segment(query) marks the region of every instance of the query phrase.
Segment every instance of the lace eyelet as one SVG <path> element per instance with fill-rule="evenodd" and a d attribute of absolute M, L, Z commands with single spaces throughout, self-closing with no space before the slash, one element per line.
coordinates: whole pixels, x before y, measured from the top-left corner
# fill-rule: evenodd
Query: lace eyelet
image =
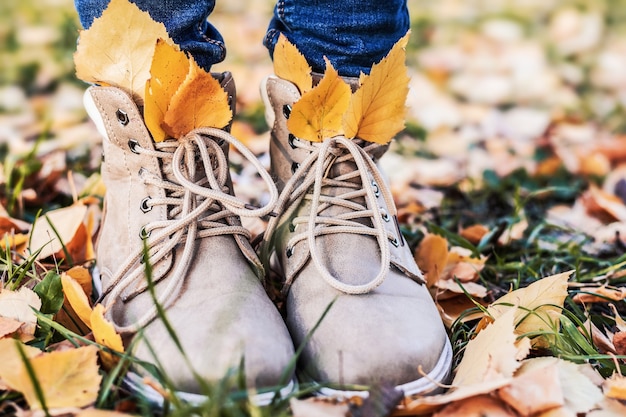
<path fill-rule="evenodd" d="M 297 140 L 298 140 L 295 135 L 291 134 L 289 134 L 288 138 L 288 142 L 289 146 L 293 149 L 297 148 L 296 147 L 294 142 Z"/>
<path fill-rule="evenodd" d="M 139 150 L 141 148 L 138 141 L 134 139 L 130 139 L 128 142 L 128 146 L 131 152 L 138 154 L 140 153 Z"/>
<path fill-rule="evenodd" d="M 294 252 L 294 248 L 292 247 L 286 249 L 286 254 L 287 258 L 291 258 L 289 257 L 293 256 Z"/>
<path fill-rule="evenodd" d="M 391 218 L 390 217 L 386 210 L 382 207 L 380 207 L 381 214 L 381 218 L 386 222 L 389 222 Z"/>
<path fill-rule="evenodd" d="M 139 235 L 142 240 L 144 240 L 148 238 L 151 234 L 151 231 L 146 230 L 146 226 L 143 226 L 140 230 Z"/>
<path fill-rule="evenodd" d="M 377 197 L 381 196 L 380 195 L 380 192 L 379 187 L 376 181 L 374 180 L 372 180 L 371 183 L 372 186 L 374 191 L 374 195 Z"/>
<path fill-rule="evenodd" d="M 395 237 L 394 236 L 393 240 L 390 241 L 392 245 L 396 246 L 394 247 L 399 247 L 400 243 L 398 239 Z"/>
<path fill-rule="evenodd" d="M 119 122 L 122 126 L 125 126 L 129 124 L 129 118 L 127 113 L 121 109 L 118 109 L 116 112 L 116 116 Z"/>
<path fill-rule="evenodd" d="M 140 204 L 140 208 L 143 213 L 146 213 L 152 210 L 153 206 L 148 204 L 151 199 L 152 198 L 148 196 L 142 200 Z"/>
<path fill-rule="evenodd" d="M 295 173 L 298 169 L 300 166 L 300 164 L 295 162 L 291 165 L 291 169 L 292 173 Z"/>
<path fill-rule="evenodd" d="M 282 109 L 284 117 L 287 119 L 289 119 L 292 110 L 292 106 L 289 104 L 285 104 L 284 106 L 283 104 L 283 109 Z"/>

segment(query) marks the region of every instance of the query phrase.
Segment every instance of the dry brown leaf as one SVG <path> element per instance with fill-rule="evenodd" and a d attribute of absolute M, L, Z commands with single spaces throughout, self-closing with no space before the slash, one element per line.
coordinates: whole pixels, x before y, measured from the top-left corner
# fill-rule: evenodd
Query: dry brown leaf
<path fill-rule="evenodd" d="M 171 45 L 162 39 L 158 39 L 155 49 L 150 70 L 150 78 L 146 83 L 144 115 L 146 126 L 149 130 L 154 141 L 161 142 L 166 139 L 166 133 L 162 125 L 171 100 L 187 76 L 190 70 L 190 59 L 175 45 Z"/>
<path fill-rule="evenodd" d="M 406 109 L 405 103 L 409 88 L 409 78 L 405 61 L 406 57 L 405 49 L 408 42 L 409 33 L 397 41 L 386 57 L 378 63 L 373 65 L 369 75 L 361 75 L 359 88 L 352 96 L 343 123 L 346 137 L 351 138 L 355 137 L 381 144 L 386 144 L 392 139 L 394 135 L 404 128 Z"/>
<path fill-rule="evenodd" d="M 600 353 L 607 353 L 609 352 L 615 354 L 616 350 L 615 346 L 609 337 L 601 330 L 588 318 L 582 325 L 583 329 L 579 329 L 582 334 L 588 334 L 591 336 L 594 346 L 598 349 Z"/>
<path fill-rule="evenodd" d="M 93 345 L 69 350 L 57 351 L 40 355 L 29 359 L 32 369 L 37 379 L 48 408 L 82 407 L 90 405 L 96 400 L 100 385 L 101 377 L 97 363 L 97 350 Z M 0 373 L 0 376 L 6 384 L 16 391 L 21 392 L 32 409 L 43 409 L 36 392 L 32 381 L 22 361 L 19 361 L 19 365 L 13 368 L 15 372 Z"/>
<path fill-rule="evenodd" d="M 311 72 L 312 70 L 305 58 L 295 46 L 287 40 L 287 38 L 281 33 L 275 47 L 273 54 L 273 59 L 274 71 L 277 76 L 293 83 L 298 89 L 302 95 L 312 89 L 313 82 Z"/>
<path fill-rule="evenodd" d="M 527 416 L 557 407 L 563 406 L 565 403 L 559 377 L 559 372 L 556 363 L 550 363 L 543 367 L 536 367 L 526 371 L 522 367 L 509 386 L 503 388 L 498 391 L 498 396 L 523 416 Z"/>
<path fill-rule="evenodd" d="M 484 318 L 477 327 L 479 330 L 492 320 L 489 316 L 496 319 L 511 310 L 515 311 L 516 334 L 520 335 L 536 331 L 549 330 L 553 327 L 558 325 L 564 301 L 568 294 L 567 289 L 567 282 L 573 271 L 569 271 L 540 279 L 527 287 L 519 289 L 507 294 L 494 302 L 488 308 L 488 316 Z M 547 342 L 543 336 L 538 336 L 532 340 L 535 346 L 545 346 Z"/>
<path fill-rule="evenodd" d="M 448 298 L 444 300 L 437 299 L 436 304 L 439 310 L 442 319 L 447 328 L 450 328 L 455 321 L 461 318 L 462 315 L 468 310 L 477 306 L 464 294 L 462 295 L 458 295 L 452 298 Z M 485 314 L 480 311 L 470 314 L 466 314 L 460 321 L 465 322 L 482 318 Z"/>
<path fill-rule="evenodd" d="M 343 134 L 342 119 L 350 101 L 351 89 L 339 75 L 330 62 L 326 58 L 326 69 L 323 77 L 317 86 L 307 92 L 293 105 L 290 117 L 287 121 L 287 126 L 290 132 L 301 139 L 314 142 L 320 142 L 327 138 Z"/>
<path fill-rule="evenodd" d="M 139 105 L 143 104 L 146 82 L 149 77 L 149 72 L 152 58 L 157 39 L 164 39 L 171 44 L 175 44 L 169 37 L 164 25 L 153 20 L 147 12 L 142 11 L 135 5 L 127 0 L 112 0 L 100 17 L 96 18 L 88 30 L 81 31 L 74 59 L 77 77 L 86 82 L 120 87 L 130 93 Z"/>
<path fill-rule="evenodd" d="M 621 331 L 614 334 L 612 339 L 612 343 L 614 347 L 615 351 L 616 354 L 621 355 L 626 355 L 626 332 Z"/>
<path fill-rule="evenodd" d="M 519 349 L 516 345 L 516 337 L 514 324 L 515 310 L 510 310 L 499 317 L 467 344 L 463 358 L 456 370 L 456 374 L 452 384 L 456 386 L 464 386 L 476 384 L 490 380 L 511 378 L 520 365 L 516 358 L 520 356 Z"/>
<path fill-rule="evenodd" d="M 435 283 L 435 286 L 440 290 L 447 291 L 456 294 L 462 294 L 467 293 L 474 297 L 481 298 L 485 298 L 487 295 L 487 289 L 483 285 L 473 282 L 465 282 L 459 283 L 455 281 L 451 280 L 440 280 Z M 452 295 L 442 295 L 441 293 L 437 293 L 437 297 L 439 298 L 443 297 L 443 299 L 449 298 Z"/>
<path fill-rule="evenodd" d="M 444 237 L 434 234 L 427 234 L 418 246 L 415 252 L 415 259 L 419 267 L 424 273 L 428 287 L 432 287 L 437 282 L 447 263 L 448 255 L 448 242 Z"/>
<path fill-rule="evenodd" d="M 476 246 L 480 241 L 490 230 L 485 226 L 480 224 L 476 224 L 463 229 L 459 232 L 460 236 L 464 238 Z"/>
<path fill-rule="evenodd" d="M 23 323 L 17 320 L 10 318 L 0 316 L 0 338 L 3 338 L 16 332 L 20 329 Z"/>
<path fill-rule="evenodd" d="M 450 404 L 434 414 L 433 417 L 516 417 L 516 414 L 509 409 L 503 402 L 489 395 L 483 395 L 474 397 Z"/>
<path fill-rule="evenodd" d="M 20 327 L 20 333 L 22 333 L 27 340 L 33 337 L 36 329 L 37 317 L 33 310 L 39 310 L 42 304 L 41 300 L 35 292 L 26 287 L 22 287 L 15 291 L 4 289 L 0 290 L 0 316 L 16 320 L 24 324 Z"/>
<path fill-rule="evenodd" d="M 229 97 L 218 81 L 212 75 L 201 68 L 194 60 L 190 58 L 190 68 L 189 73 L 172 98 L 164 118 L 162 126 L 167 135 L 174 138 L 181 138 L 196 128 L 205 127 L 224 128 L 232 119 L 232 113 L 229 102 Z"/>
<path fill-rule="evenodd" d="M 579 289 L 579 293 L 572 297 L 573 301 L 580 303 L 590 303 L 614 301 L 620 301 L 626 298 L 626 288 L 609 288 L 605 285 L 598 287 L 583 287 Z"/>
<path fill-rule="evenodd" d="M 82 247 L 83 251 L 86 238 L 86 230 L 83 223 L 87 209 L 86 205 L 76 204 L 71 206 L 50 211 L 37 219 L 33 227 L 31 234 L 30 250 L 33 252 L 42 248 L 41 252 L 38 254 L 37 259 L 44 259 L 54 254 L 64 258 L 63 244 L 68 250 L 75 246 Z M 71 245 L 74 239 L 80 242 L 75 245 Z M 80 261 L 78 258 L 73 261 Z M 55 234 L 58 233 L 59 237 Z"/>
<path fill-rule="evenodd" d="M 592 183 L 587 191 L 583 195 L 581 199 L 587 210 L 591 214 L 597 217 L 604 222 L 608 223 L 616 220 L 622 222 L 626 221 L 626 205 L 616 196 L 606 192 Z"/>
<path fill-rule="evenodd" d="M 115 330 L 112 324 L 104 318 L 104 307 L 100 304 L 96 305 L 91 313 L 90 321 L 95 341 L 100 344 L 120 353 L 124 351 L 123 343 L 120 335 Z M 100 351 L 100 357 L 105 368 L 106 369 L 111 369 L 117 362 L 119 358 L 111 353 L 101 350 Z"/>

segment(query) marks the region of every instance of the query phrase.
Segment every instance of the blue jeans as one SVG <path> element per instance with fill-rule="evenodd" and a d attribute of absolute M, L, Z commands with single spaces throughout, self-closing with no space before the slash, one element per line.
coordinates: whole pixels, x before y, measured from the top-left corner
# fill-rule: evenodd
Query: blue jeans
<path fill-rule="evenodd" d="M 410 23 L 406 0 L 278 0 L 264 42 L 271 55 L 280 33 L 284 34 L 304 55 L 315 72 L 324 72 L 324 55 L 328 58 L 342 76 L 357 76 L 362 72 L 368 73 L 371 65 L 384 57 L 396 41 L 408 31 Z M 207 19 L 215 5 L 215 0 L 133 0 L 141 9 L 149 12 L 154 20 L 163 22 L 173 40 L 192 55 L 201 66 L 208 71 L 213 64 L 223 61 L 226 53 L 223 38 L 215 28 L 208 23 Z M 87 29 L 106 6 L 109 0 L 74 0 L 83 26 Z"/>

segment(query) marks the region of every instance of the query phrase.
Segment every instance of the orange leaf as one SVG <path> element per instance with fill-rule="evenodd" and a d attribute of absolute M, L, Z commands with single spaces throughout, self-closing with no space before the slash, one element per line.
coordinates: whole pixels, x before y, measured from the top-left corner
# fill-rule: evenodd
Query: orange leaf
<path fill-rule="evenodd" d="M 385 144 L 392 139 L 394 135 L 404 128 L 405 115 L 406 111 L 405 103 L 408 92 L 409 79 L 405 62 L 406 54 L 405 48 L 408 42 L 409 33 L 396 43 L 386 57 L 378 63 L 373 65 L 370 74 L 361 76 L 359 89 L 353 95 L 343 123 L 346 137 L 352 138 L 357 137 L 374 143 Z"/>
<path fill-rule="evenodd" d="M 273 59 L 274 71 L 277 76 L 293 83 L 299 90 L 302 95 L 311 89 L 313 82 L 311 72 L 311 68 L 305 58 L 295 46 L 286 39 L 285 35 L 281 34 L 275 47 L 273 55 Z"/>
<path fill-rule="evenodd" d="M 160 38 L 165 39 L 171 44 L 175 44 L 169 37 L 164 25 L 153 20 L 147 12 L 142 11 L 134 4 L 126 0 L 112 0 L 100 17 L 96 18 L 88 30 L 81 31 L 77 48 L 74 58 L 77 77 L 86 82 L 116 86 L 130 92 L 138 105 L 143 103 L 146 82 L 149 77 L 149 70 L 156 42 Z"/>
<path fill-rule="evenodd" d="M 166 133 L 162 126 L 170 101 L 186 78 L 190 70 L 190 59 L 177 46 L 169 44 L 161 38 L 157 42 L 153 59 L 150 71 L 151 78 L 146 82 L 144 117 L 146 125 L 150 132 L 155 142 L 160 142 L 166 139 Z"/>
<path fill-rule="evenodd" d="M 307 141 L 320 142 L 325 139 L 343 134 L 342 119 L 350 101 L 351 89 L 339 75 L 330 62 L 326 58 L 326 72 L 318 85 L 303 95 L 293 106 L 287 125 L 290 132 L 299 138 Z"/>
<path fill-rule="evenodd" d="M 445 238 L 435 234 L 427 234 L 416 249 L 415 258 L 417 263 L 421 270 L 425 273 L 428 287 L 432 287 L 439 280 L 440 274 L 444 271 L 448 258 L 448 243 Z"/>
<path fill-rule="evenodd" d="M 223 128 L 231 121 L 232 115 L 228 95 L 217 80 L 209 73 L 203 70 L 192 58 L 190 70 L 185 79 L 171 100 L 162 125 L 167 135 L 174 138 L 180 138 L 197 128 L 206 127 Z"/>
<path fill-rule="evenodd" d="M 122 340 L 120 336 L 115 330 L 114 326 L 104 318 L 104 307 L 100 304 L 96 305 L 91 313 L 90 320 L 95 341 L 100 344 L 118 352 L 123 352 L 124 349 Z M 117 363 L 118 357 L 108 352 L 101 350 L 100 353 L 100 357 L 106 369 L 110 369 Z"/>

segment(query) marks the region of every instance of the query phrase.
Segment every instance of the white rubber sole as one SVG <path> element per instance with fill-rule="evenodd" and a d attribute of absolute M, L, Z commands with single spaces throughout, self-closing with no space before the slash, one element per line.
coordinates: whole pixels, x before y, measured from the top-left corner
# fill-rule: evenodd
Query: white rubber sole
<path fill-rule="evenodd" d="M 430 395 L 435 394 L 442 390 L 441 384 L 445 383 L 451 371 L 453 354 L 451 345 L 448 340 L 438 361 L 435 366 L 430 372 L 420 379 L 403 384 L 397 385 L 395 388 L 399 391 L 403 392 L 405 396 L 420 395 Z M 322 396 L 336 398 L 351 398 L 356 396 L 366 398 L 369 396 L 369 392 L 362 390 L 343 390 L 323 387 L 318 390 L 318 394 Z"/>

